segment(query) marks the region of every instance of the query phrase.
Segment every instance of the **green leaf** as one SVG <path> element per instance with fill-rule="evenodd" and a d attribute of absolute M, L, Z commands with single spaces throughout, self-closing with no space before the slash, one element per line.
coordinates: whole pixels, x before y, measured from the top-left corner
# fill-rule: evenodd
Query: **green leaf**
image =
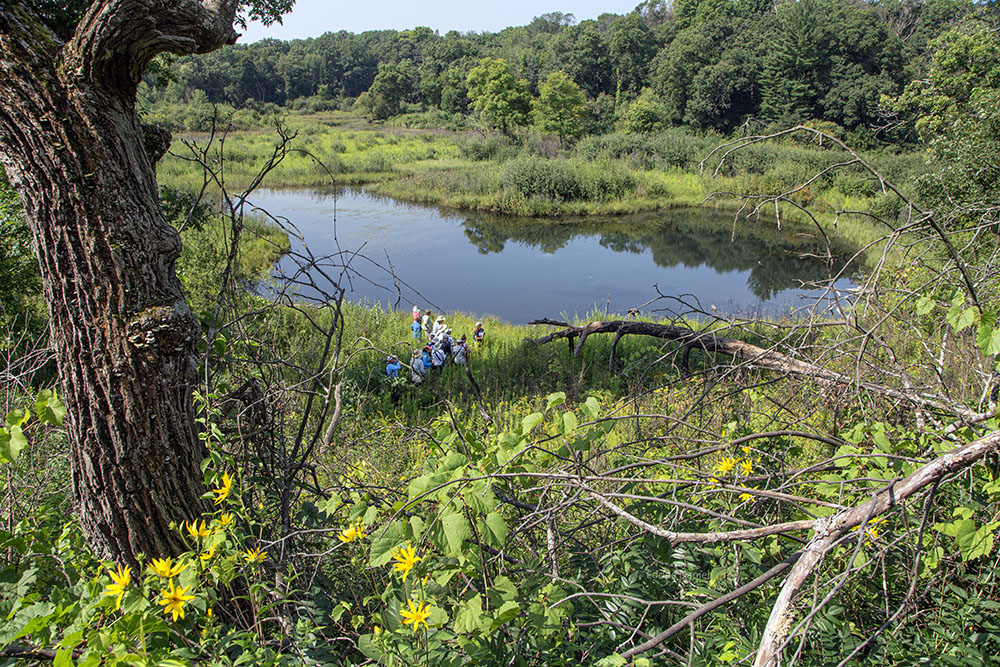
<path fill-rule="evenodd" d="M 27 444 L 27 440 L 20 426 L 13 426 L 8 429 L 0 428 L 0 461 L 15 462 L 19 454 Z"/>
<path fill-rule="evenodd" d="M 8 428 L 21 427 L 30 419 L 30 411 L 20 409 L 16 409 L 9 412 L 6 416 L 6 423 Z"/>
<path fill-rule="evenodd" d="M 595 663 L 595 667 L 621 667 L 628 664 L 627 660 L 619 654 L 616 653 L 605 657 Z"/>
<path fill-rule="evenodd" d="M 953 328 L 956 332 L 960 332 L 976 323 L 979 318 L 979 312 L 978 308 L 974 307 L 967 308 L 963 310 L 960 306 L 953 306 L 949 310 L 946 316 L 946 320 Z"/>
<path fill-rule="evenodd" d="M 981 325 L 978 330 L 977 340 L 977 344 L 984 354 L 991 355 L 1000 354 L 1000 329 L 994 329 L 990 326 L 985 326 Z"/>
<path fill-rule="evenodd" d="M 522 433 L 527 434 L 539 423 L 544 419 L 542 413 L 536 412 L 525 416 L 522 420 Z"/>
<path fill-rule="evenodd" d="M 60 648 L 56 653 L 53 663 L 53 667 L 73 667 L 73 661 L 72 657 L 73 653 L 73 648 Z"/>
<path fill-rule="evenodd" d="M 456 609 L 455 616 L 454 631 L 460 634 L 477 632 L 481 629 L 481 625 L 483 620 L 482 599 L 481 595 L 477 593 L 474 597 L 467 601 Z"/>
<path fill-rule="evenodd" d="M 55 426 L 62 426 L 64 417 L 66 413 L 66 409 L 59 398 L 55 390 L 43 390 L 38 393 L 36 401 L 36 412 L 40 420 L 48 424 Z"/>
<path fill-rule="evenodd" d="M 572 411 L 567 411 L 562 414 L 563 430 L 563 434 L 567 435 L 575 431 L 578 425 L 578 419 Z"/>
<path fill-rule="evenodd" d="M 559 406 L 564 404 L 566 400 L 566 394 L 563 392 L 557 392 L 550 394 L 546 397 L 547 403 L 546 410 L 550 410 L 554 407 Z"/>
<path fill-rule="evenodd" d="M 502 517 L 497 512 L 491 512 L 486 518 L 482 528 L 483 535 L 487 543 L 495 548 L 499 548 L 503 546 L 509 529 Z"/>
<path fill-rule="evenodd" d="M 441 529 L 445 538 L 445 544 L 439 545 L 447 556 L 459 556 L 463 554 L 464 550 L 464 542 L 471 538 L 471 529 L 469 523 L 463 515 L 457 512 L 453 512 L 442 516 L 440 520 Z"/>
<path fill-rule="evenodd" d="M 935 300 L 927 296 L 922 296 L 917 300 L 915 310 L 918 315 L 925 315 L 932 311 L 935 305 Z"/>
<path fill-rule="evenodd" d="M 508 622 L 518 616 L 520 612 L 520 607 L 515 601 L 507 601 L 498 609 L 490 629 L 491 634 Z"/>
<path fill-rule="evenodd" d="M 579 406 L 581 411 L 586 415 L 588 419 L 593 420 L 597 418 L 599 414 L 600 406 L 598 401 L 595 397 L 591 396 L 585 402 Z"/>
<path fill-rule="evenodd" d="M 393 551 L 397 548 L 406 544 L 407 541 L 404 534 L 404 524 L 400 521 L 394 521 L 387 526 L 382 532 L 373 537 L 370 549 L 369 565 L 373 567 L 379 567 L 388 563 L 391 559 Z"/>
<path fill-rule="evenodd" d="M 332 517 L 337 508 L 343 503 L 342 499 L 337 493 L 332 493 L 330 498 L 317 503 L 317 508 L 328 517 Z"/>

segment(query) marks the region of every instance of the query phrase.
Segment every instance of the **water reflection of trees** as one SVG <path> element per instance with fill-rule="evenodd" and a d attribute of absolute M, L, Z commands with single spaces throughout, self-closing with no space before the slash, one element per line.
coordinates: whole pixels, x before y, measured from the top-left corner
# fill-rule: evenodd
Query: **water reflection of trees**
<path fill-rule="evenodd" d="M 749 271 L 748 286 L 754 295 L 765 301 L 784 289 L 798 287 L 804 282 L 823 281 L 842 271 L 847 261 L 857 249 L 843 240 L 830 238 L 834 259 L 832 269 L 825 260 L 827 251 L 822 237 L 808 227 L 783 223 L 780 230 L 775 222 L 764 219 L 739 221 L 734 228 L 732 213 L 704 209 L 681 209 L 612 219 L 561 221 L 505 218 L 485 215 L 474 216 L 464 220 L 465 233 L 470 242 L 483 254 L 500 253 L 509 241 L 525 244 L 551 254 L 564 247 L 576 237 L 599 237 L 600 244 L 612 251 L 639 254 L 649 251 L 658 266 L 710 267 L 718 272 Z"/>

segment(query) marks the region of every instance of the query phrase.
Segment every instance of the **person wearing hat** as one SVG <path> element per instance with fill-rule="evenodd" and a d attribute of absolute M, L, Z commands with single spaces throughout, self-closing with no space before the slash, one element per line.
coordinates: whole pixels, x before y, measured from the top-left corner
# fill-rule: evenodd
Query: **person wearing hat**
<path fill-rule="evenodd" d="M 438 343 L 433 347 L 432 356 L 432 371 L 436 375 L 440 374 L 441 370 L 443 367 L 447 358 L 447 354 L 444 350 L 441 344 L 443 342 L 439 339 Z"/>
<path fill-rule="evenodd" d="M 412 351 L 411 364 L 411 379 L 413 383 L 418 384 L 422 382 L 424 378 L 425 370 L 421 352 L 418 348 Z"/>
<path fill-rule="evenodd" d="M 396 378 L 399 376 L 399 372 L 401 368 L 401 364 L 395 355 L 390 355 L 387 360 L 386 371 L 387 377 L 392 378 Z"/>
<path fill-rule="evenodd" d="M 419 318 L 415 318 L 410 327 L 414 339 L 419 341 L 421 337 L 422 333 L 422 326 Z"/>
<path fill-rule="evenodd" d="M 444 332 L 447 328 L 445 322 L 445 316 L 439 315 L 436 319 L 434 325 L 433 330 L 431 335 L 432 339 L 438 338 L 440 334 Z"/>
<path fill-rule="evenodd" d="M 483 342 L 485 331 L 483 327 L 483 323 L 480 321 L 476 321 L 474 329 L 472 333 L 472 338 L 473 342 L 477 347 Z"/>
<path fill-rule="evenodd" d="M 431 326 L 433 321 L 432 318 L 432 310 L 427 310 L 424 314 L 421 321 L 422 330 L 428 334 L 429 340 L 431 337 Z"/>
<path fill-rule="evenodd" d="M 468 347 L 464 333 L 456 343 L 454 350 L 454 363 L 464 365 L 467 363 Z"/>

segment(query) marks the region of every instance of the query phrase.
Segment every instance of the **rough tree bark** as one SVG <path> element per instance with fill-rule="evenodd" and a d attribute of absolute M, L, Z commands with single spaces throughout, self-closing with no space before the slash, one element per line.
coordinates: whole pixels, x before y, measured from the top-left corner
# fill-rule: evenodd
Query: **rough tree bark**
<path fill-rule="evenodd" d="M 97 0 L 91 4 L 68 41 L 62 42 L 30 9 L 15 2 L 0 7 L 0 161 L 21 197 L 33 236 L 51 317 L 51 340 L 57 354 L 66 404 L 75 500 L 81 525 L 90 543 L 102 557 L 135 564 L 135 554 L 164 555 L 182 550 L 183 542 L 169 524 L 198 517 L 203 510 L 200 462 L 204 454 L 193 426 L 192 393 L 198 325 L 185 301 L 173 265 L 180 252 L 180 237 L 165 221 L 159 209 L 153 162 L 163 147 L 147 150 L 134 102 L 143 69 L 156 54 L 206 52 L 236 41 L 233 26 L 237 0 Z"/>

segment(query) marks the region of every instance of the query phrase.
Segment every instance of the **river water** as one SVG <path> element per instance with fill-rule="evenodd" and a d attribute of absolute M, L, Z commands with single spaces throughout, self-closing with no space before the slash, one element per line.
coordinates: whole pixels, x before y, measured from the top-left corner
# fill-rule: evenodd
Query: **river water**
<path fill-rule="evenodd" d="M 290 278 L 299 299 L 307 300 L 331 292 L 331 282 L 344 286 L 347 300 L 374 302 L 408 310 L 411 304 L 441 312 L 462 311 L 478 315 L 494 315 L 517 324 L 541 317 L 558 318 L 624 312 L 664 295 L 642 310 L 682 313 L 693 303 L 708 311 L 746 316 L 782 314 L 814 304 L 821 292 L 807 286 L 843 274 L 833 285 L 839 291 L 852 286 L 843 264 L 856 250 L 841 243 L 833 245 L 833 263 L 823 260 L 827 247 L 815 230 L 762 220 L 734 222 L 734 214 L 710 209 L 681 209 L 636 215 L 590 219 L 523 219 L 409 204 L 355 190 L 315 190 L 289 189 L 257 191 L 250 202 L 294 227 L 293 253 L 280 261 L 278 273 Z M 302 271 L 306 255 L 319 264 Z"/>

